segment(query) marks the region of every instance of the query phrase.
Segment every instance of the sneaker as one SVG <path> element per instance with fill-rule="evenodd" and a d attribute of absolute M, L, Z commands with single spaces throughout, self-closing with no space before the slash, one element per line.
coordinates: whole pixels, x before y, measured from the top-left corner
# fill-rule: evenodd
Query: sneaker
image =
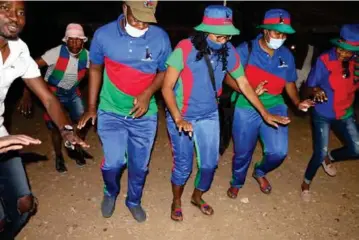
<path fill-rule="evenodd" d="M 115 208 L 116 199 L 117 198 L 104 195 L 103 200 L 101 204 L 101 208 L 102 216 L 105 218 L 109 218 L 113 215 Z"/>
<path fill-rule="evenodd" d="M 137 222 L 144 222 L 146 219 L 146 213 L 140 205 L 133 207 L 130 208 L 129 206 L 129 210 L 134 218 Z"/>

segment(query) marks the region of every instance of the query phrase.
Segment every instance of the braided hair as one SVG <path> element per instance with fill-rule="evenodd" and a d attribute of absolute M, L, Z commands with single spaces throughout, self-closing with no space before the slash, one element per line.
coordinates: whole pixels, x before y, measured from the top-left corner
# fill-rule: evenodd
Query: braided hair
<path fill-rule="evenodd" d="M 210 54 L 212 50 L 213 53 L 218 56 L 218 61 L 222 61 L 222 71 L 227 71 L 227 65 L 228 61 L 227 60 L 229 49 L 227 45 L 228 44 L 223 44 L 223 46 L 219 49 L 218 50 L 210 49 L 207 43 L 207 41 L 208 33 L 203 32 L 199 31 L 196 31 L 191 37 L 191 41 L 195 48 L 198 52 L 196 56 L 196 61 L 198 61 L 202 59 L 205 53 L 206 54 Z"/>

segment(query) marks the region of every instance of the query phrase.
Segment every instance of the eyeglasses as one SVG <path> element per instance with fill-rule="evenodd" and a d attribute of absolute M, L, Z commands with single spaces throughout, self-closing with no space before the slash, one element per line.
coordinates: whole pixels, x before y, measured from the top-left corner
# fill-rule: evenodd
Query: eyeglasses
<path fill-rule="evenodd" d="M 342 61 L 342 77 L 345 79 L 349 78 L 350 76 L 349 61 Z"/>
<path fill-rule="evenodd" d="M 218 42 L 219 41 L 224 40 L 228 41 L 232 39 L 232 36 L 230 35 L 215 35 Z"/>

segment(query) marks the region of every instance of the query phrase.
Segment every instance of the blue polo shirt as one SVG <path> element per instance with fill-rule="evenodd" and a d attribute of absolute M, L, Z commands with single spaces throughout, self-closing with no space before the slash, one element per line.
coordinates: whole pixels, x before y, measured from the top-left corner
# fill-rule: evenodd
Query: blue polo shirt
<path fill-rule="evenodd" d="M 158 71 L 165 71 L 166 67 L 165 63 L 172 50 L 170 40 L 167 33 L 158 26 L 150 25 L 148 31 L 142 36 L 137 38 L 129 36 L 120 23 L 124 19 L 124 15 L 120 15 L 118 19 L 101 27 L 95 32 L 90 49 L 90 61 L 94 64 L 104 64 L 103 83 L 100 95 L 100 100 L 99 109 L 106 111 L 113 112 L 121 115 L 128 116 L 133 104 L 134 98 L 140 94 L 151 85 Z M 153 114 L 157 112 L 157 107 L 154 97 L 152 97 L 147 115 Z"/>
<path fill-rule="evenodd" d="M 197 60 L 197 56 L 198 52 L 191 42 L 191 39 L 184 39 L 178 43 L 174 51 L 167 60 L 167 64 L 175 69 L 180 73 L 174 89 L 177 105 L 180 110 L 183 118 L 191 120 L 205 117 L 218 109 L 214 91 L 210 77 L 208 68 L 204 58 L 202 56 L 201 60 Z M 231 76 L 236 79 L 244 75 L 243 69 L 239 57 L 232 44 L 228 42 L 226 43 L 228 48 L 227 65 L 227 70 L 223 72 L 223 65 L 218 54 L 212 53 L 209 57 L 213 68 L 216 88 L 218 97 L 221 94 L 223 79 L 227 71 Z"/>
<path fill-rule="evenodd" d="M 252 41 L 252 51 L 250 57 L 248 55 L 248 44 L 245 42 L 239 45 L 236 49 L 240 57 L 241 63 L 245 68 L 245 74 L 249 82 L 254 89 L 263 81 L 267 79 L 268 83 L 264 87 L 269 91 L 258 97 L 267 109 L 285 103 L 281 94 L 286 83 L 297 81 L 297 76 L 294 58 L 289 49 L 284 46 L 282 46 L 278 49 L 274 51 L 274 55 L 272 57 L 260 47 L 259 39 L 264 35 L 260 34 Z M 236 107 L 247 107 L 254 108 L 242 93 L 236 103 Z M 233 94 L 232 99 L 234 100 L 236 94 Z"/>
<path fill-rule="evenodd" d="M 349 61 L 349 68 L 352 72 L 348 78 L 343 78 L 343 73 L 342 64 L 337 57 L 335 48 L 333 48 L 319 56 L 308 77 L 307 83 L 308 87 L 319 87 L 323 89 L 327 96 L 328 102 L 318 103 L 315 106 L 315 112 L 322 116 L 331 119 L 345 119 L 353 115 L 353 105 L 355 97 L 355 91 L 359 88 L 359 83 L 354 83 L 354 75 L 353 71 L 354 67 L 354 59 Z"/>

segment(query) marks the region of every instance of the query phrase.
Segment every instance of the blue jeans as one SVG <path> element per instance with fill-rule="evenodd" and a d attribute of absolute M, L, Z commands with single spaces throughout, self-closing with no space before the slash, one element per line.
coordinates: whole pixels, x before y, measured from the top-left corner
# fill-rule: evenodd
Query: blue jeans
<path fill-rule="evenodd" d="M 305 172 L 305 177 L 304 181 L 308 184 L 312 181 L 318 169 L 321 165 L 323 161 L 328 154 L 328 148 L 329 136 L 330 128 L 333 127 L 333 130 L 342 136 L 345 143 L 345 146 L 331 151 L 329 155 L 332 161 L 339 161 L 359 158 L 359 134 L 356 122 L 354 116 L 348 118 L 343 120 L 329 119 L 321 116 L 313 110 L 312 118 L 313 130 L 313 154 Z"/>
<path fill-rule="evenodd" d="M 249 108 L 237 108 L 236 106 L 234 116 L 233 127 L 234 155 L 232 165 L 232 174 L 231 187 L 241 188 L 244 185 L 248 169 L 251 162 L 253 153 L 255 149 L 258 138 L 259 136 L 263 147 L 263 156 L 261 162 L 256 163 L 254 173 L 258 177 L 262 177 L 279 166 L 287 156 L 288 148 L 288 127 L 279 125 L 279 127 L 275 128 L 265 123 L 260 114 L 255 109 Z M 276 114 L 282 116 L 287 116 L 287 106 L 283 104 L 267 109 L 272 114 Z"/>
<path fill-rule="evenodd" d="M 104 154 L 104 159 L 101 168 L 105 186 L 104 190 L 104 194 L 111 197 L 117 197 L 120 190 L 120 179 L 122 171 L 127 164 L 128 172 L 128 190 L 126 204 L 129 207 L 134 207 L 140 205 L 142 196 L 143 189 L 148 171 L 148 166 L 153 145 L 157 129 L 157 115 L 145 116 L 137 119 L 121 116 L 117 114 L 98 110 L 98 133 L 102 143 Z"/>
<path fill-rule="evenodd" d="M 72 121 L 76 123 L 79 121 L 84 112 L 84 105 L 82 99 L 75 90 L 67 90 L 59 88 L 57 88 L 55 93 L 58 99 L 63 106 L 68 112 Z M 56 126 L 53 122 L 50 117 L 47 113 L 44 113 L 44 119 L 48 128 L 48 129 L 52 129 L 56 127 Z"/>
<path fill-rule="evenodd" d="M 212 183 L 216 168 L 217 168 L 219 157 L 219 121 L 218 110 L 206 116 L 202 116 L 195 120 L 187 120 L 193 125 L 193 136 L 191 139 L 187 133 L 180 133 L 170 114 L 167 115 L 167 127 L 172 147 L 173 158 L 173 167 L 172 171 L 171 182 L 176 185 L 181 186 L 185 185 L 192 171 L 194 150 L 195 147 L 196 153 L 198 170 L 195 181 L 195 188 L 203 192 L 208 191 Z"/>
<path fill-rule="evenodd" d="M 12 239 L 21 229 L 29 218 L 29 212 L 20 213 L 18 209 L 19 199 L 26 196 L 32 196 L 22 162 L 21 158 L 17 154 L 17 152 L 11 152 L 0 155 L 0 207 L 3 211 L 0 211 L 0 220 L 6 219 L 7 223 L 4 232 L 0 233 L 0 239 Z"/>

